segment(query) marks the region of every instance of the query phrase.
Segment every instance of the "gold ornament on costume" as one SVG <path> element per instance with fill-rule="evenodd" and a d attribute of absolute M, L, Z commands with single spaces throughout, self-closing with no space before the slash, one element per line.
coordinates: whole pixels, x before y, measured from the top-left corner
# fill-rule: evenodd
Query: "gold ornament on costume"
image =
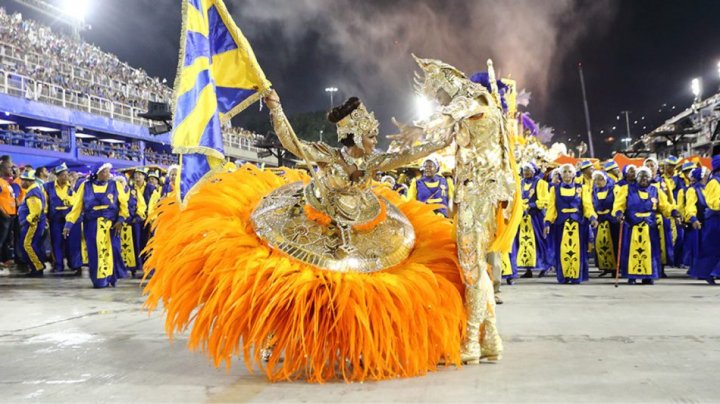
<path fill-rule="evenodd" d="M 412 225 L 399 209 L 372 191 L 372 179 L 376 172 L 391 170 L 408 164 L 448 145 L 449 138 L 406 149 L 393 153 L 375 153 L 353 158 L 345 148 L 337 149 L 323 143 L 306 143 L 297 139 L 280 106 L 271 104 L 270 109 L 274 128 L 280 141 L 292 153 L 302 157 L 309 164 L 317 165 L 318 169 L 308 184 L 297 182 L 278 188 L 265 197 L 253 212 L 251 218 L 256 234 L 268 244 L 299 260 L 326 270 L 341 272 L 372 272 L 379 271 L 400 263 L 408 256 L 415 243 L 415 233 Z M 337 123 L 339 139 L 352 134 L 356 143 L 360 143 L 363 137 L 378 130 L 378 123 L 373 114 L 361 105 Z"/>
<path fill-rule="evenodd" d="M 375 117 L 373 112 L 369 112 L 362 103 L 357 108 L 337 123 L 337 129 L 338 141 L 343 139 L 352 134 L 354 142 L 359 146 L 361 142 L 361 138 L 373 132 L 377 134 L 379 126 L 379 123 Z"/>

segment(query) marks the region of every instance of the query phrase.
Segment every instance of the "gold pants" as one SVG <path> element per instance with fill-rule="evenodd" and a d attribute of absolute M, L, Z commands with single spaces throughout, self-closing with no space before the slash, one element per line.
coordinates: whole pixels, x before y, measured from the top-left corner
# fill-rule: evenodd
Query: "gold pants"
<path fill-rule="evenodd" d="M 490 359 L 498 359 L 502 353 L 502 342 L 497 331 L 495 315 L 495 302 L 492 282 L 488 273 L 487 253 L 496 229 L 494 204 L 484 201 L 480 197 L 459 205 L 457 219 L 457 233 L 458 255 L 466 286 L 465 295 L 466 300 L 465 304 L 467 313 L 467 335 L 462 348 L 463 360 L 472 363 L 483 357 Z M 484 328 L 482 338 L 480 332 L 481 326 Z"/>

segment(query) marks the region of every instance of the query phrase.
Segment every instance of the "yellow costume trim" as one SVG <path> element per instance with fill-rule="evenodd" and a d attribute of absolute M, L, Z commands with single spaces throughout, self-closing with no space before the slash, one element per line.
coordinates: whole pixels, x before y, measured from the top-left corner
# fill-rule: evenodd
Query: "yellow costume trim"
<path fill-rule="evenodd" d="M 595 241 L 595 251 L 597 252 L 598 262 L 597 264 L 600 269 L 605 270 L 614 269 L 616 264 L 615 247 L 612 239 L 610 223 L 608 221 L 604 221 L 598 224 L 597 235 Z"/>
<path fill-rule="evenodd" d="M 518 267 L 528 267 L 532 268 L 536 267 L 536 241 L 534 229 L 532 223 L 531 216 L 528 214 L 524 214 L 522 220 L 520 230 L 516 263 Z"/>
<path fill-rule="evenodd" d="M 630 246 L 630 252 L 628 264 L 628 274 L 633 275 L 652 275 L 652 251 L 650 239 L 649 227 L 646 222 L 641 222 L 640 224 L 633 226 L 631 235 Z"/>
<path fill-rule="evenodd" d="M 132 226 L 128 224 L 123 224 L 120 237 L 121 237 L 121 251 L 122 259 L 125 265 L 130 268 L 133 268 L 137 266 L 133 240 Z"/>
<path fill-rule="evenodd" d="M 390 189 L 378 188 L 376 192 L 398 206 L 413 224 L 417 235 L 415 248 L 403 263 L 385 270 L 367 274 L 326 271 L 300 262 L 266 246 L 252 231 L 250 214 L 264 196 L 286 183 L 306 179 L 303 175 L 289 170 L 282 177 L 246 165 L 234 173 L 220 173 L 197 186 L 199 190 L 183 209 L 172 197 L 161 200 L 153 218 L 154 236 L 148 244 L 147 272 L 155 270 L 144 291 L 147 296 L 146 307 L 152 311 L 162 302 L 166 317 L 166 331 L 170 337 L 191 327 L 188 348 L 206 351 L 217 367 L 223 362 L 230 368 L 233 355 L 243 354 L 247 367 L 260 366 L 271 381 L 304 378 L 311 382 L 321 382 L 339 377 L 347 381 L 375 380 L 420 375 L 435 369 L 439 360 L 458 365 L 465 322 L 462 298 L 463 291 L 450 222 L 434 214 L 432 207 L 416 201 L 404 201 Z M 274 348 L 269 361 L 265 366 L 260 359 L 261 349 L 269 345 Z"/>
<path fill-rule="evenodd" d="M 657 226 L 660 238 L 661 258 L 661 262 L 664 266 L 668 263 L 667 257 L 666 240 L 665 235 L 664 222 L 663 218 L 661 214 L 656 214 L 656 220 Z"/>
<path fill-rule="evenodd" d="M 89 263 L 89 259 L 86 241 L 84 234 L 84 229 L 82 228 L 83 224 L 81 223 L 79 224 L 75 224 L 81 226 L 81 232 L 80 236 L 81 240 L 81 254 L 83 265 L 88 265 Z"/>
<path fill-rule="evenodd" d="M 34 249 L 32 245 L 32 241 L 35 234 L 37 230 L 37 223 L 32 223 L 34 224 L 30 224 L 27 232 L 23 241 L 23 247 L 26 254 L 33 266 L 34 270 L 38 271 L 44 268 L 44 265 L 39 258 Z"/>
<path fill-rule="evenodd" d="M 509 254 L 501 254 L 502 274 L 504 276 L 508 276 L 512 275 L 512 268 L 509 256 Z"/>
<path fill-rule="evenodd" d="M 561 260 L 561 268 L 564 278 L 576 279 L 580 279 L 580 245 L 579 222 L 568 220 L 564 222 L 560 248 Z"/>
<path fill-rule="evenodd" d="M 112 225 L 111 221 L 103 217 L 98 217 L 97 222 L 96 239 L 98 260 L 97 277 L 99 279 L 105 278 L 113 274 L 113 254 L 111 242 L 111 237 L 110 233 Z"/>

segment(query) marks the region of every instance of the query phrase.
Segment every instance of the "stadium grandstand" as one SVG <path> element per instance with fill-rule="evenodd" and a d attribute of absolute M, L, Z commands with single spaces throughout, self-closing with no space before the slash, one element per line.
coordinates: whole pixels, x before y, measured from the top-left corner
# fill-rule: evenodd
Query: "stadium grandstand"
<path fill-rule="evenodd" d="M 37 166 L 51 166 L 62 161 L 77 167 L 89 166 L 108 161 L 118 168 L 145 165 L 168 166 L 177 162 L 177 157 L 171 153 L 168 133 L 152 136 L 149 130 L 152 123 L 138 116 L 147 110 L 149 101 L 167 103 L 172 99 L 172 90 L 165 81 L 148 75 L 144 70 L 130 66 L 116 56 L 78 38 L 55 32 L 48 27 L 23 17 L 20 13 L 10 14 L 0 7 L 0 154 L 9 154 L 16 161 Z M 260 135 L 238 128 L 225 128 L 224 135 L 229 159 L 276 164 L 275 158 L 257 158 L 259 149 L 254 146 Z"/>

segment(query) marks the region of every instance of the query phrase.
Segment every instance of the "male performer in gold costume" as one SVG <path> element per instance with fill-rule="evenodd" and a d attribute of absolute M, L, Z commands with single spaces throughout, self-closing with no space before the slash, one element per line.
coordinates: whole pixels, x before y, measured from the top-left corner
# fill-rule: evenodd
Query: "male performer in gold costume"
<path fill-rule="evenodd" d="M 429 120 L 418 124 L 430 135 L 439 134 L 450 128 L 453 132 L 454 141 L 452 146 L 456 161 L 455 192 L 458 256 L 466 284 L 467 336 L 462 348 L 462 361 L 471 364 L 478 363 L 481 358 L 492 360 L 499 359 L 502 353 L 502 342 L 496 327 L 494 309 L 493 285 L 487 270 L 486 254 L 491 251 L 504 252 L 509 246 L 508 239 L 512 240 L 517 225 L 503 226 L 508 212 L 502 212 L 517 193 L 517 183 L 514 172 L 514 163 L 491 61 L 487 62 L 492 92 L 467 78 L 465 74 L 452 66 L 437 60 L 415 58 L 424 73 L 424 80 L 418 83 L 418 91 L 440 103 L 441 107 Z M 485 326 L 482 340 L 480 333 L 481 326 Z"/>

